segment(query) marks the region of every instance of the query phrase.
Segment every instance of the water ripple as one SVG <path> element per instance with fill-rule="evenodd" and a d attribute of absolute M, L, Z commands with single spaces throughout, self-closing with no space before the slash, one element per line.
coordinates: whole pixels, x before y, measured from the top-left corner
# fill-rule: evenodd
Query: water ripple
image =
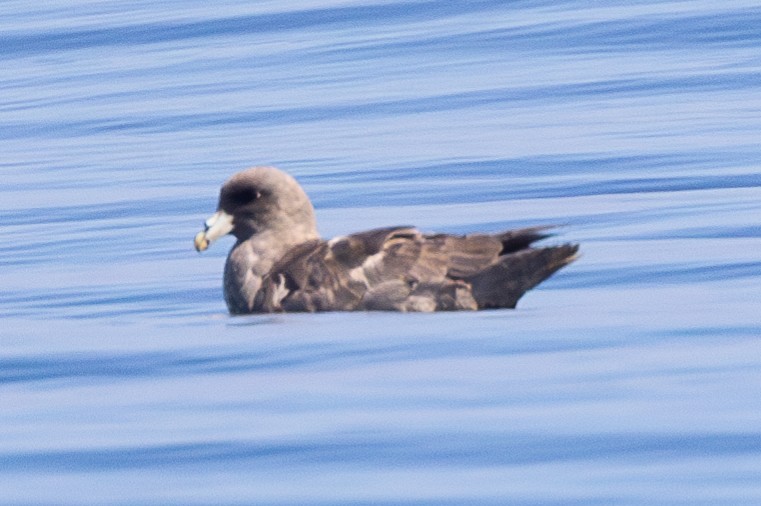
<path fill-rule="evenodd" d="M 132 448 L 81 449 L 23 453 L 0 453 L 0 462 L 7 471 L 63 471 L 72 472 L 142 468 L 243 465 L 264 468 L 271 466 L 358 466 L 375 468 L 421 466 L 448 467 L 507 466 L 535 465 L 570 461 L 619 460 L 660 462 L 675 459 L 730 456 L 761 456 L 761 433 L 675 434 L 596 434 L 547 437 L 543 435 L 480 432 L 410 436 L 359 437 L 350 435 L 318 441 L 276 441 L 269 444 L 245 441 L 225 441 L 209 443 L 188 443 Z"/>

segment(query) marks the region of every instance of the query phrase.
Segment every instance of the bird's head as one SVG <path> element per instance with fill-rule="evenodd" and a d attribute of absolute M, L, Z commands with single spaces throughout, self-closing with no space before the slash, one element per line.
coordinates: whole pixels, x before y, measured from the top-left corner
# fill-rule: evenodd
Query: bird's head
<path fill-rule="evenodd" d="M 306 194 L 293 177 L 273 167 L 254 167 L 235 174 L 222 186 L 216 212 L 206 220 L 204 229 L 196 235 L 194 245 L 199 252 L 206 250 L 216 239 L 231 233 L 240 242 L 264 233 L 271 233 L 275 239 L 294 244 L 317 237 L 316 225 L 313 207 Z"/>

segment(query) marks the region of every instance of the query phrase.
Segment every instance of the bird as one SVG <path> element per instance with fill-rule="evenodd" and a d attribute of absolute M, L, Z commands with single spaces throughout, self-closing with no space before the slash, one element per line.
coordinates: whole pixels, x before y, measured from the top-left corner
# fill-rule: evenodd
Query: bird
<path fill-rule="evenodd" d="M 537 226 L 494 233 L 475 233 L 463 235 L 422 232 L 410 225 L 379 228 L 324 240 L 318 234 L 314 208 L 305 191 L 291 175 L 271 166 L 257 166 L 234 174 L 221 187 L 216 212 L 205 221 L 203 230 L 194 237 L 195 250 L 202 252 L 223 235 L 232 234 L 236 240 L 227 257 L 223 276 L 224 298 L 230 314 L 338 311 L 386 311 L 419 312 L 513 308 L 525 293 L 577 258 L 579 244 L 536 247 L 533 243 L 551 236 L 548 226 Z"/>

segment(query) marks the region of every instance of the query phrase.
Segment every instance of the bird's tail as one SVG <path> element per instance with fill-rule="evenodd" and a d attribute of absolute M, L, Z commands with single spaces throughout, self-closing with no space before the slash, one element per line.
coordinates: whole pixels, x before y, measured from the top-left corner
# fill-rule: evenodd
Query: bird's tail
<path fill-rule="evenodd" d="M 557 271 L 577 258 L 578 244 L 566 244 L 566 245 L 538 248 L 521 249 L 515 252 L 503 255 L 498 262 L 475 274 L 465 280 L 472 285 L 472 294 L 480 309 L 491 308 L 514 308 L 521 296 L 527 291 L 533 288 Z"/>

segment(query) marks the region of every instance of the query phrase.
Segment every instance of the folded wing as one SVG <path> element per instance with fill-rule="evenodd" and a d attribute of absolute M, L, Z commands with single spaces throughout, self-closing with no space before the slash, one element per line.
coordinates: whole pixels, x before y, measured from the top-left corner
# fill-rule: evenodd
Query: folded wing
<path fill-rule="evenodd" d="M 386 310 L 421 311 L 513 307 L 525 292 L 574 259 L 577 249 L 576 245 L 536 248 L 530 246 L 536 241 L 547 237 L 546 228 L 530 228 L 510 231 L 499 234 L 447 235 L 425 235 L 410 226 L 378 229 L 324 241 L 316 240 L 301 244 L 287 253 L 264 278 L 254 304 L 254 311 L 280 311 Z"/>

